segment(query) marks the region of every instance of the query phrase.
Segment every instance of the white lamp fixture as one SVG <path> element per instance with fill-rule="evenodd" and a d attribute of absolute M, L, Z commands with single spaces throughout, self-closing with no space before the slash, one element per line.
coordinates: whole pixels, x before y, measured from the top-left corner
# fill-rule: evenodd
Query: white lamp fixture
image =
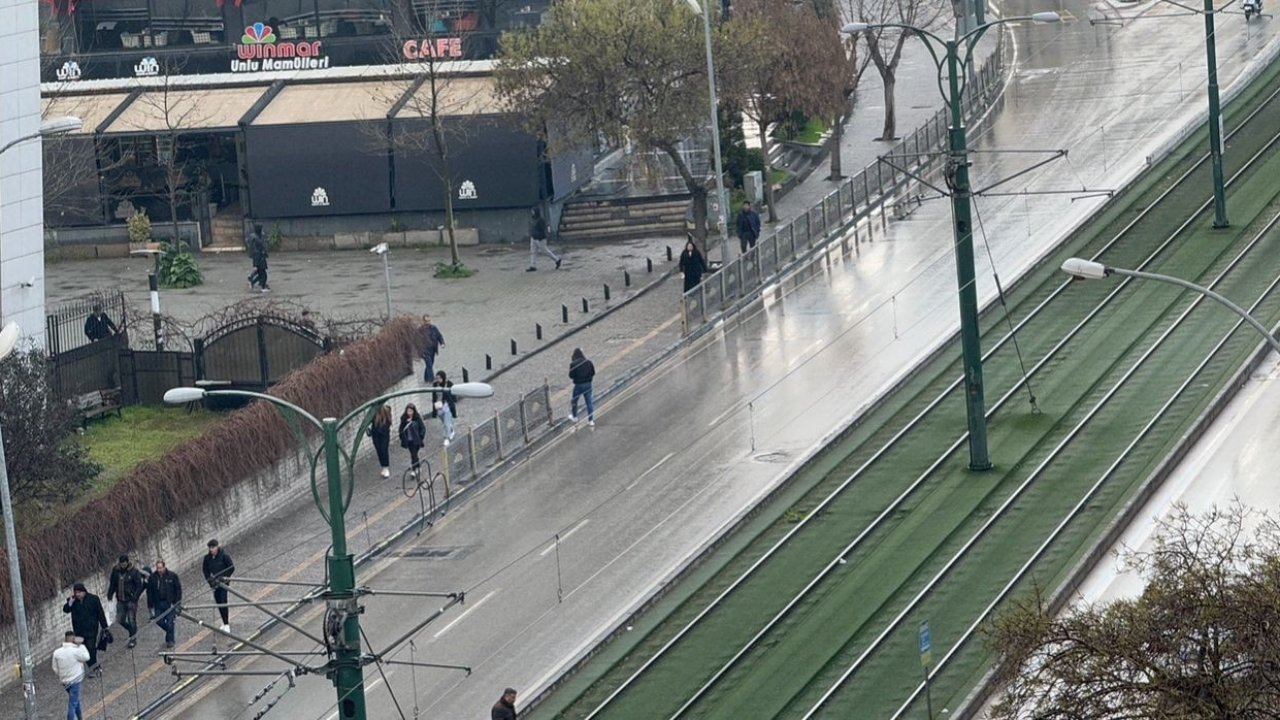
<path fill-rule="evenodd" d="M 1101 263 L 1079 258 L 1070 258 L 1061 264 L 1061 270 L 1077 279 L 1083 280 L 1088 279 L 1093 280 L 1106 278 L 1110 273 L 1109 269 Z"/>
<path fill-rule="evenodd" d="M 39 133 L 42 135 L 54 135 L 80 131 L 83 127 L 83 122 L 80 118 L 73 116 L 64 116 L 62 117 L 51 118 L 42 122 Z"/>
<path fill-rule="evenodd" d="M 16 322 L 9 322 L 0 332 L 0 361 L 8 356 L 15 348 L 20 338 L 21 332 L 20 328 Z"/>
<path fill-rule="evenodd" d="M 202 400 L 205 396 L 206 391 L 200 388 L 186 387 L 178 387 L 166 391 L 163 396 L 163 401 L 168 404 L 184 404 Z"/>

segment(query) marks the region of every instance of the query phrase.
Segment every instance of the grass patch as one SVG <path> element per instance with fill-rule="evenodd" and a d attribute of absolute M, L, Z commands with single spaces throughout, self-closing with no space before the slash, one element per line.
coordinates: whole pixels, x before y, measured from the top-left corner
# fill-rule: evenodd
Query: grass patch
<path fill-rule="evenodd" d="M 144 461 L 160 457 L 181 443 L 201 434 L 224 419 L 223 415 L 201 409 L 188 413 L 183 407 L 159 407 L 138 405 L 124 408 L 120 417 L 111 417 L 91 423 L 80 439 L 93 461 L 102 467 L 102 471 L 94 481 L 91 492 L 81 502 L 106 491 Z"/>
<path fill-rule="evenodd" d="M 775 186 L 779 186 L 783 184 L 791 177 L 792 173 L 784 169 L 775 168 L 771 170 L 769 177 L 769 182 Z"/>
<path fill-rule="evenodd" d="M 438 279 L 462 279 L 470 277 L 478 272 L 476 269 L 468 267 L 461 262 L 454 264 L 440 262 L 435 265 L 434 277 Z"/>
<path fill-rule="evenodd" d="M 817 145 L 821 143 L 828 128 L 826 123 L 819 119 L 809 119 L 803 129 L 796 133 L 791 137 L 783 139 L 798 143 L 812 145 Z"/>

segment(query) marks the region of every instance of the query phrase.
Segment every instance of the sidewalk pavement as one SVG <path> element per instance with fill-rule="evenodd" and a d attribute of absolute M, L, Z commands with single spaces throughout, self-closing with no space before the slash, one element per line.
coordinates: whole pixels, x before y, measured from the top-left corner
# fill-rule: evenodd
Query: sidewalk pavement
<path fill-rule="evenodd" d="M 678 279 L 673 275 L 601 321 L 586 326 L 579 298 L 600 298 L 603 284 L 613 278 L 613 306 L 633 296 L 638 285 L 668 269 L 664 247 L 672 241 L 646 240 L 566 248 L 566 261 L 558 273 L 545 263 L 537 273 L 526 273 L 526 246 L 485 246 L 464 249 L 464 261 L 481 272 L 466 281 L 437 281 L 429 276 L 435 262 L 445 259 L 444 251 L 392 251 L 392 299 L 396 312 L 430 313 L 448 341 L 436 365 L 458 375 L 465 364 L 473 380 L 484 378 L 483 353 L 492 353 L 496 362 L 512 337 L 532 348 L 533 322 L 543 322 L 548 343 L 557 330 L 577 330 L 570 338 L 500 374 L 494 381 L 498 395 L 487 401 L 466 401 L 459 410 L 460 431 L 547 379 L 552 385 L 555 417 L 567 416 L 569 352 L 581 346 L 598 366 L 598 394 L 632 370 L 644 366 L 679 340 Z M 272 258 L 272 294 L 338 316 L 378 315 L 385 304 L 381 260 L 365 251 L 326 253 L 279 253 Z M 226 544 L 242 577 L 319 581 L 327 530 L 308 498 L 300 498 L 296 504 L 263 521 L 257 531 Z M 86 718 L 125 717 L 175 685 L 169 670 L 154 656 L 161 635 L 154 626 L 146 625 L 136 652 L 118 646 L 103 657 L 104 677 L 85 684 Z M 420 498 L 403 494 L 399 474 L 382 481 L 367 458 L 359 465 L 357 490 L 347 517 L 352 552 L 361 553 L 420 515 Z M 133 259 L 60 262 L 47 268 L 49 304 L 100 286 L 126 286 L 130 301 L 145 308 L 147 263 Z M 250 295 L 243 279 L 249 270 L 243 257 L 201 256 L 207 284 L 194 289 L 162 292 L 164 310 L 187 322 L 220 305 Z M 846 174 L 854 174 L 891 145 L 873 141 L 882 127 L 882 103 L 878 75 L 867 73 L 842 147 Z M 905 134 L 937 110 L 931 67 L 923 51 L 908 44 L 898 79 L 899 124 Z M 821 167 L 778 204 L 784 221 L 834 189 Z M 182 621 L 178 650 L 227 649 L 225 641 Z M 55 683 L 42 660 L 37 686 L 43 700 L 40 718 L 61 717 Z M 209 603 L 208 592 L 191 570 L 202 546 L 181 563 L 192 587 L 189 602 Z M 298 591 L 241 585 L 239 590 L 259 599 L 294 598 Z M 231 625 L 237 634 L 246 633 L 262 616 L 249 610 L 235 610 Z M 633 294 L 620 293 L 622 268 L 632 270 Z M 570 304 L 572 329 L 558 324 L 561 302 Z M 10 687 L 0 698 L 12 702 L 21 688 Z M 656 261 L 652 277 L 645 272 L 646 255 Z M 405 460 L 393 451 L 394 470 L 401 470 Z M 214 611 L 199 611 L 206 621 L 214 621 Z M 413 559 L 391 552 L 397 562 Z M 695 381 L 674 370 L 683 383 Z"/>

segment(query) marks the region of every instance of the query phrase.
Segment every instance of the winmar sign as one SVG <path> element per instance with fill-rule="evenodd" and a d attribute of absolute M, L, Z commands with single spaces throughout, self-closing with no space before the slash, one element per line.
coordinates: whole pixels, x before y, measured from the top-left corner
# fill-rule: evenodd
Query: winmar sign
<path fill-rule="evenodd" d="M 259 22 L 245 28 L 240 42 L 236 47 L 237 58 L 231 61 L 231 72 L 250 72 L 280 70 L 321 69 L 330 67 L 330 59 L 323 54 L 321 41 L 277 42 L 277 37 L 272 27 Z"/>

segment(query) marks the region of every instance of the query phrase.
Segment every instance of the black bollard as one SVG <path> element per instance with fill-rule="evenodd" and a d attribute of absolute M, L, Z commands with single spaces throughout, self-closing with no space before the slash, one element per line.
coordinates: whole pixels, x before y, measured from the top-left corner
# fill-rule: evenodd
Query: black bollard
<path fill-rule="evenodd" d="M 535 323 L 535 332 L 537 340 L 543 340 L 543 329 L 540 323 Z"/>
<path fill-rule="evenodd" d="M 666 246 L 666 257 L 668 262 L 671 262 L 673 259 L 673 251 L 671 246 Z"/>
<path fill-rule="evenodd" d="M 518 355 L 517 344 L 516 340 L 511 337 L 510 342 L 511 355 L 515 356 Z"/>
<path fill-rule="evenodd" d="M 569 312 L 566 304 L 562 304 L 562 320 L 566 325 L 569 321 Z"/>
<path fill-rule="evenodd" d="M 604 284 L 603 289 L 604 287 L 604 298 L 607 303 L 611 298 L 611 293 L 610 288 L 608 284 Z"/>
<path fill-rule="evenodd" d="M 624 271 L 624 287 L 631 287 L 631 277 L 628 271 Z"/>
<path fill-rule="evenodd" d="M 583 313 L 589 313 L 589 305 L 587 297 L 582 297 L 582 309 Z"/>
<path fill-rule="evenodd" d="M 485 354 L 485 370 L 492 370 L 492 358 L 489 354 Z"/>
<path fill-rule="evenodd" d="M 652 272 L 653 270 L 653 263 L 651 259 L 646 257 L 647 272 Z"/>
<path fill-rule="evenodd" d="M 469 373 L 465 365 L 462 369 L 462 374 L 463 382 L 469 382 Z"/>

